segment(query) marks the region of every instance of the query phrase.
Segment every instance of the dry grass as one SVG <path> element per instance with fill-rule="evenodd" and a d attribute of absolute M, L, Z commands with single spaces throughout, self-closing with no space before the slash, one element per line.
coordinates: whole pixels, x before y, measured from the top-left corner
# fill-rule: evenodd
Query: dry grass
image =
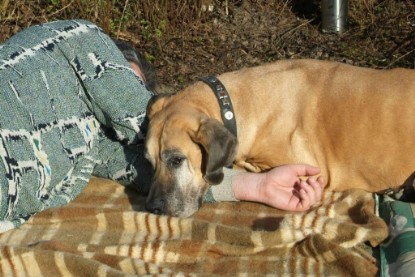
<path fill-rule="evenodd" d="M 320 27 L 319 1 L 315 0 L 179 0 L 175 1 L 165 0 L 56 0 L 14 1 L 2 0 L 0 16 L 0 42 L 22 29 L 31 25 L 54 20 L 80 18 L 89 20 L 101 26 L 110 35 L 134 43 L 157 68 L 160 81 L 177 89 L 186 85 L 202 74 L 222 72 L 275 60 L 290 58 L 307 58 L 330 59 L 358 65 L 380 68 L 401 67 L 415 68 L 415 3 L 411 0 L 350 0 L 348 30 L 340 35 L 321 34 Z M 215 7 L 212 12 L 203 12 L 203 8 L 208 8 L 211 4 Z"/>

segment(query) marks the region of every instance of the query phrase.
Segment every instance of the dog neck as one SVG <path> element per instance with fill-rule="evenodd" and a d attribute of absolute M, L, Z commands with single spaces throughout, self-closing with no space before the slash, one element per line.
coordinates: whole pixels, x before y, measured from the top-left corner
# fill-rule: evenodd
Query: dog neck
<path fill-rule="evenodd" d="M 237 137 L 237 129 L 234 110 L 230 97 L 224 85 L 214 76 L 207 76 L 199 79 L 210 86 L 216 97 L 218 101 L 220 107 L 222 119 L 225 127 L 233 134 Z"/>

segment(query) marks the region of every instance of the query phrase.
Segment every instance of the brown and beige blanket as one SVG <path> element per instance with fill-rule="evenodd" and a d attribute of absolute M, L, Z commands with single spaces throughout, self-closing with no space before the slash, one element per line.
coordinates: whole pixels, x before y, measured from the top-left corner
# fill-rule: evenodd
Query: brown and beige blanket
<path fill-rule="evenodd" d="M 67 206 L 41 212 L 20 228 L 0 235 L 0 276 L 136 276 L 151 275 L 184 276 L 188 275 L 203 276 L 239 275 L 250 276 L 376 276 L 378 269 L 377 261 L 372 249 L 388 236 L 387 226 L 375 213 L 375 202 L 372 194 L 357 190 L 340 193 L 325 193 L 322 206 L 305 213 L 290 213 L 277 210 L 256 203 L 226 203 L 206 204 L 193 218 L 183 219 L 155 215 L 143 212 L 144 198 L 111 181 L 94 178 L 83 193 L 74 201 Z"/>

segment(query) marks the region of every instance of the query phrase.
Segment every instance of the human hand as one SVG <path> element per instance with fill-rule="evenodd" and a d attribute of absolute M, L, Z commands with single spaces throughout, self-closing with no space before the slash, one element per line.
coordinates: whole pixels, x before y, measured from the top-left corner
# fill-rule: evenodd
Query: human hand
<path fill-rule="evenodd" d="M 263 203 L 276 208 L 289 211 L 304 211 L 309 209 L 321 200 L 324 186 L 324 181 L 322 177 L 312 177 L 320 173 L 320 169 L 306 164 L 293 164 L 289 165 L 285 165 L 274 168 L 267 172 L 263 173 L 242 173 L 235 178 L 233 189 L 236 198 L 240 200 L 245 200 Z"/>

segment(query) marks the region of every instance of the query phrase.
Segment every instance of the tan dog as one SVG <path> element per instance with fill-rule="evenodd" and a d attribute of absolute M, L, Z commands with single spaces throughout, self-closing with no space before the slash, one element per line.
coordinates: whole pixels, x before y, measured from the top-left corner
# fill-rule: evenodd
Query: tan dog
<path fill-rule="evenodd" d="M 150 211 L 178 216 L 189 216 L 198 209 L 209 184 L 219 184 L 223 177 L 222 168 L 232 163 L 249 171 L 262 171 L 279 165 L 291 163 L 306 163 L 320 167 L 330 190 L 342 190 L 358 188 L 373 192 L 377 192 L 402 185 L 415 170 L 415 70 L 406 69 L 378 70 L 356 67 L 339 63 L 311 60 L 288 60 L 223 74 L 218 77 L 228 90 L 234 107 L 238 132 L 237 139 L 223 126 L 218 102 L 209 86 L 200 81 L 172 96 L 161 96 L 148 106 L 150 125 L 146 143 L 147 157 L 154 167 L 155 175 L 147 202 Z"/>

